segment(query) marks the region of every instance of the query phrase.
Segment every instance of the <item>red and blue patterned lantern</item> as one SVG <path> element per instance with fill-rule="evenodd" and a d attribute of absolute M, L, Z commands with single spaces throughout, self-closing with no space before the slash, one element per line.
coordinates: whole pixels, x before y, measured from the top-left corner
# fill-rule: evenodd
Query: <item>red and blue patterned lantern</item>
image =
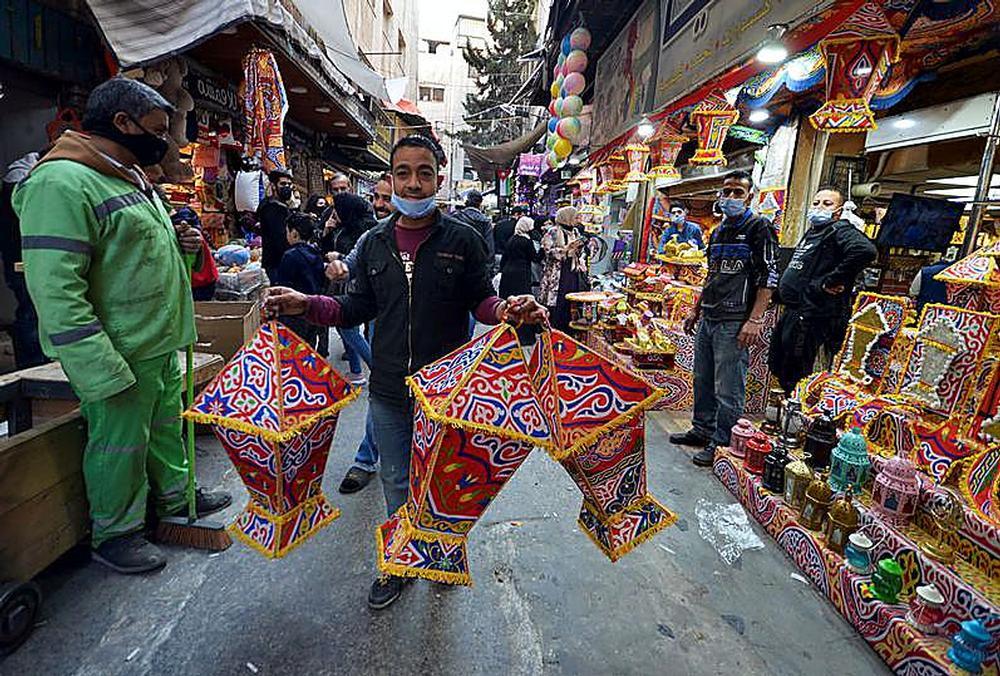
<path fill-rule="evenodd" d="M 554 442 L 550 455 L 563 466 L 583 493 L 583 503 L 578 520 L 579 526 L 613 562 L 677 520 L 676 516 L 647 492 L 643 413 L 665 393 L 559 331 L 544 332 L 531 357 L 531 365 L 542 406 L 550 421 Z"/>
<path fill-rule="evenodd" d="M 408 502 L 376 530 L 380 571 L 399 576 L 418 577 L 451 584 L 471 584 L 466 543 L 468 533 L 535 446 L 551 446 L 550 425 L 539 404 L 515 330 L 504 324 L 417 372 L 407 381 L 416 401 L 410 468 Z"/>
<path fill-rule="evenodd" d="M 339 411 L 359 394 L 319 355 L 287 327 L 270 321 L 240 350 L 184 413 L 184 417 L 211 425 L 251 495 L 248 505 L 229 530 L 239 539 L 269 557 L 281 557 L 339 516 L 339 511 L 329 504 L 321 487 L 330 445 L 336 428 Z"/>

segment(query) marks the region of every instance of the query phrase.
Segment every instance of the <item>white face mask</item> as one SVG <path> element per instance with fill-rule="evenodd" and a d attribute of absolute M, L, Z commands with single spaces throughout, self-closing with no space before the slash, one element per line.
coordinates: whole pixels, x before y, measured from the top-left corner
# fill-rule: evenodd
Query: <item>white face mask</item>
<path fill-rule="evenodd" d="M 807 212 L 807 222 L 812 226 L 821 226 L 829 223 L 834 220 L 833 215 L 834 212 L 820 208 L 814 207 Z"/>
<path fill-rule="evenodd" d="M 435 196 L 419 199 L 406 198 L 393 193 L 391 200 L 392 204 L 402 215 L 412 219 L 420 219 L 430 214 L 436 207 L 436 200 Z"/>

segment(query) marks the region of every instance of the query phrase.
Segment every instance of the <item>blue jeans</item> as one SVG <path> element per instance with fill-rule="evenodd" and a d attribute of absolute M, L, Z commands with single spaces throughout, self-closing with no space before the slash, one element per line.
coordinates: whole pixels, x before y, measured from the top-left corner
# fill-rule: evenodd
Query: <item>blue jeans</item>
<path fill-rule="evenodd" d="M 374 425 L 371 405 L 370 404 L 366 416 L 365 435 L 358 448 L 354 461 L 354 466 L 367 472 L 376 472 L 379 459 L 378 447 L 375 441 Z"/>
<path fill-rule="evenodd" d="M 406 502 L 408 495 L 408 476 L 413 425 L 413 402 L 396 402 L 382 399 L 376 396 L 370 396 L 369 408 L 373 422 L 374 437 L 381 456 L 381 477 L 388 515 L 392 515 Z"/>
<path fill-rule="evenodd" d="M 738 321 L 717 321 L 702 318 L 695 339 L 694 370 L 694 402 L 693 427 L 694 431 L 719 446 L 729 446 L 731 428 L 742 415 L 745 401 L 745 384 L 749 358 L 748 349 L 738 346 L 737 337 L 744 322 Z"/>
<path fill-rule="evenodd" d="M 362 372 L 361 365 L 362 359 L 371 369 L 371 363 L 372 359 L 370 346 L 361 334 L 360 327 L 353 327 L 349 328 L 336 328 L 344 345 L 348 360 L 351 373 L 357 374 Z"/>

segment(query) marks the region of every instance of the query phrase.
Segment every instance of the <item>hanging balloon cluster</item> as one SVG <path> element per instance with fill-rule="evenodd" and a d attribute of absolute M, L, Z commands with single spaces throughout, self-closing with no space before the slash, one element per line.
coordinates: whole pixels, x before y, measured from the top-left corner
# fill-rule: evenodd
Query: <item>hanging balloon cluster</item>
<path fill-rule="evenodd" d="M 550 89 L 552 98 L 549 106 L 550 118 L 548 125 L 546 164 L 551 169 L 555 169 L 564 162 L 580 139 L 582 125 L 579 117 L 583 109 L 582 95 L 586 86 L 585 73 L 588 61 L 586 52 L 591 43 L 591 33 L 587 28 L 579 27 L 564 37 L 561 44 L 561 52 L 553 72 L 554 79 Z"/>

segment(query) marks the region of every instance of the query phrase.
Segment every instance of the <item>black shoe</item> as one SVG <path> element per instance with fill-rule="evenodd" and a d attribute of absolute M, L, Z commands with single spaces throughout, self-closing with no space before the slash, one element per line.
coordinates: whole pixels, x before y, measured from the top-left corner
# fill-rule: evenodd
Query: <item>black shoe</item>
<path fill-rule="evenodd" d="M 692 457 L 692 462 L 699 467 L 713 467 L 716 450 L 716 446 L 713 444 L 708 444 L 700 451 Z"/>
<path fill-rule="evenodd" d="M 232 498 L 230 494 L 224 491 L 210 492 L 204 490 L 200 488 L 196 488 L 196 512 L 199 519 L 227 508 L 232 502 Z M 189 508 L 185 505 L 167 516 L 180 517 L 187 517 Z"/>
<path fill-rule="evenodd" d="M 692 429 L 682 433 L 670 435 L 669 440 L 672 444 L 696 447 L 703 447 L 707 444 L 709 440 L 696 432 Z"/>
<path fill-rule="evenodd" d="M 346 474 L 339 487 L 340 494 L 351 494 L 359 491 L 365 487 L 371 480 L 374 476 L 376 472 L 369 472 L 357 467 L 351 467 Z"/>
<path fill-rule="evenodd" d="M 383 609 L 387 607 L 397 600 L 400 596 L 404 587 L 408 580 L 402 577 L 390 575 L 379 575 L 372 584 L 368 598 L 368 604 L 370 608 L 377 610 Z"/>
<path fill-rule="evenodd" d="M 348 361 L 348 356 L 346 352 L 343 352 L 340 357 L 340 361 Z"/>
<path fill-rule="evenodd" d="M 113 538 L 104 542 L 92 551 L 92 558 L 115 571 L 124 574 L 138 574 L 153 571 L 164 567 L 166 563 L 166 558 L 160 549 L 149 541 L 140 533 L 134 533 Z"/>

